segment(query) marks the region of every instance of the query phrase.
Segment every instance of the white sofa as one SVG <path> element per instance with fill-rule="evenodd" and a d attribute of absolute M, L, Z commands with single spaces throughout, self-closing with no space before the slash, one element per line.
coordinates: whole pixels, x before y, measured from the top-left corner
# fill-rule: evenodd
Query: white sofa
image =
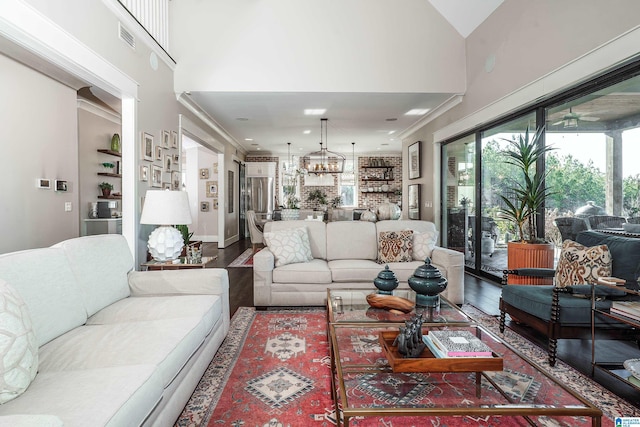
<path fill-rule="evenodd" d="M 24 393 L 0 406 L 0 426 L 170 426 L 175 422 L 230 328 L 228 271 L 221 269 L 203 269 L 143 272 L 133 271 L 134 261 L 125 239 L 119 235 L 98 235 L 67 240 L 54 246 L 0 255 L 0 289 L 15 289 L 25 302 L 37 343 L 38 367 L 37 374 Z"/>
<path fill-rule="evenodd" d="M 302 221 L 277 221 L 265 223 L 264 233 L 292 228 L 307 227 L 313 258 L 310 262 L 289 264 L 276 267 L 273 253 L 266 247 L 254 255 L 254 305 L 258 307 L 267 306 L 313 306 L 326 304 L 326 288 L 369 288 L 374 289 L 373 280 L 385 266 L 376 262 L 378 254 L 378 232 L 389 231 L 413 230 L 417 232 L 436 232 L 435 224 L 427 221 L 396 220 L 380 221 L 376 223 L 361 221 L 328 222 Z M 432 265 L 439 269 L 448 282 L 447 289 L 442 293 L 453 303 L 461 305 L 464 301 L 464 258 L 463 253 L 435 246 L 431 256 Z M 396 275 L 400 283 L 400 287 L 408 287 L 408 279 L 423 261 L 389 263 L 389 267 Z"/>

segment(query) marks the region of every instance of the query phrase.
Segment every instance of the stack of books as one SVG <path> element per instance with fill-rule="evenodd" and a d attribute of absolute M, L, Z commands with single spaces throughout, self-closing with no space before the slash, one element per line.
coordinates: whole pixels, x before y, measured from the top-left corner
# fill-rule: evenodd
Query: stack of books
<path fill-rule="evenodd" d="M 492 357 L 493 353 L 491 349 L 477 337 L 469 331 L 463 330 L 433 330 L 423 336 L 423 340 L 434 355 L 439 358 L 456 357 Z"/>
<path fill-rule="evenodd" d="M 613 301 L 610 311 L 613 314 L 618 314 L 635 320 L 640 321 L 640 301 Z"/>

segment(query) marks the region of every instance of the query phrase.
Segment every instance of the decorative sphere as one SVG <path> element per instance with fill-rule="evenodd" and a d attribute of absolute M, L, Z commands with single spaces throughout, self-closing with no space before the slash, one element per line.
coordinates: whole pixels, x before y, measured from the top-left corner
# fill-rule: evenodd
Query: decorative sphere
<path fill-rule="evenodd" d="M 400 207 L 396 204 L 392 203 L 384 203 L 377 207 L 377 216 L 379 220 L 396 220 L 400 219 L 401 213 Z"/>
<path fill-rule="evenodd" d="M 443 277 L 438 269 L 431 265 L 431 258 L 426 258 L 424 264 L 415 270 L 413 275 L 409 277 L 408 281 L 409 287 L 416 292 L 416 305 L 424 307 L 433 307 L 437 306 L 439 299 L 439 294 L 447 288 L 447 279 Z"/>
<path fill-rule="evenodd" d="M 371 211 L 366 211 L 361 214 L 360 219 L 362 221 L 376 222 L 377 221 L 377 217 L 375 213 Z"/>
<path fill-rule="evenodd" d="M 393 290 L 398 287 L 398 280 L 395 275 L 393 271 L 390 270 L 388 265 L 385 265 L 385 269 L 381 271 L 378 275 L 374 280 L 374 284 L 379 291 L 377 292 L 380 294 L 384 294 L 391 295 Z"/>
<path fill-rule="evenodd" d="M 148 248 L 151 255 L 156 261 L 167 261 L 176 259 L 180 256 L 184 243 L 181 233 L 176 228 L 168 226 L 160 226 L 151 233 L 148 242 Z"/>

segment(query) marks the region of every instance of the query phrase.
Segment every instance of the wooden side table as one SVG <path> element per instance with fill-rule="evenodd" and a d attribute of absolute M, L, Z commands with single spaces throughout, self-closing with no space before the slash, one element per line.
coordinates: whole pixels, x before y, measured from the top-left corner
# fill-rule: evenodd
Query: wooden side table
<path fill-rule="evenodd" d="M 146 262 L 141 264 L 141 267 L 145 267 L 146 271 L 159 270 L 177 270 L 182 269 L 205 268 L 207 264 L 218 258 L 215 256 L 209 256 L 207 257 L 202 257 L 202 262 L 194 264 L 192 263 L 186 263 L 186 257 L 179 258 L 175 261 L 168 261 L 164 262 L 153 260 Z"/>

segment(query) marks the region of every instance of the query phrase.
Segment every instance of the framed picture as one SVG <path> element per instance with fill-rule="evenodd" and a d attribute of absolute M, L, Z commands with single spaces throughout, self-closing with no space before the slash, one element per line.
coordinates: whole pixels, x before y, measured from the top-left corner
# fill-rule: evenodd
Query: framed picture
<path fill-rule="evenodd" d="M 408 219 L 419 220 L 420 218 L 420 184 L 412 184 L 408 186 Z"/>
<path fill-rule="evenodd" d="M 218 199 L 216 198 L 215 197 L 212 201 L 212 205 L 214 210 L 218 210 Z"/>
<path fill-rule="evenodd" d="M 140 168 L 140 180 L 144 182 L 148 182 L 149 178 L 149 166 L 147 165 L 141 165 Z"/>
<path fill-rule="evenodd" d="M 209 210 L 209 202 L 207 201 L 203 201 L 205 202 L 200 202 L 200 211 L 203 212 L 208 212 Z"/>
<path fill-rule="evenodd" d="M 171 147 L 174 148 L 179 148 L 178 145 L 178 136 L 177 132 L 173 131 L 171 131 Z"/>
<path fill-rule="evenodd" d="M 199 171 L 200 179 L 208 179 L 209 177 L 209 169 L 207 168 L 201 168 Z"/>
<path fill-rule="evenodd" d="M 156 144 L 154 148 L 155 154 L 154 158 L 157 160 L 162 161 L 163 159 L 163 152 L 161 144 Z"/>
<path fill-rule="evenodd" d="M 170 132 L 165 130 L 163 131 L 162 132 L 162 146 L 167 149 L 170 148 Z"/>
<path fill-rule="evenodd" d="M 163 190 L 171 190 L 171 183 L 167 182 L 163 182 L 165 183 L 162 183 L 162 186 Z"/>
<path fill-rule="evenodd" d="M 177 171 L 172 171 L 171 174 L 171 185 L 173 190 L 179 190 L 180 188 L 180 173 Z"/>
<path fill-rule="evenodd" d="M 172 163 L 172 155 L 170 154 L 166 154 L 164 157 L 164 167 L 167 172 L 171 171 Z"/>
<path fill-rule="evenodd" d="M 420 151 L 421 141 L 417 141 L 409 146 L 408 151 L 409 179 L 415 179 L 421 177 L 421 160 Z"/>
<path fill-rule="evenodd" d="M 207 181 L 206 184 L 206 196 L 209 197 L 217 197 L 218 190 L 217 187 L 217 181 Z"/>
<path fill-rule="evenodd" d="M 152 165 L 152 187 L 162 187 L 162 169 L 161 167 L 156 165 Z"/>
<path fill-rule="evenodd" d="M 180 155 L 176 153 L 177 154 L 173 154 L 173 165 L 176 167 L 178 167 L 180 159 Z"/>
<path fill-rule="evenodd" d="M 153 161 L 153 136 L 145 132 L 143 132 L 142 136 L 141 147 L 142 159 L 146 161 Z"/>

